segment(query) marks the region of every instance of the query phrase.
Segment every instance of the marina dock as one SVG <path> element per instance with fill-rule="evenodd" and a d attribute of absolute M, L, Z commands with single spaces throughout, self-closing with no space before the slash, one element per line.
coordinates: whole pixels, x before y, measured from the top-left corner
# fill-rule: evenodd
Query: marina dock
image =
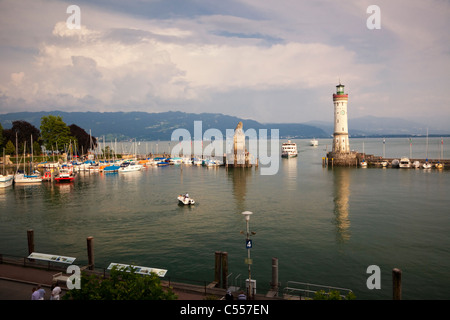
<path fill-rule="evenodd" d="M 383 158 L 383 157 L 370 154 L 360 153 L 355 153 L 348 157 L 334 158 L 332 154 L 328 152 L 327 157 L 322 158 L 322 165 L 330 167 L 337 166 L 355 167 L 359 167 L 363 160 L 366 162 L 368 167 L 383 167 L 383 161 L 388 163 L 385 167 L 396 167 L 392 165 L 394 159 L 399 161 L 404 157 L 388 158 Z M 408 158 L 411 163 L 411 168 L 414 168 L 412 164 L 417 161 L 421 165 L 427 162 L 432 165 L 432 169 L 436 169 L 436 164 L 442 164 L 443 168 L 440 169 L 450 169 L 450 159 L 435 159 L 412 158 Z"/>
<path fill-rule="evenodd" d="M 428 162 L 426 159 L 416 158 L 409 158 L 411 164 L 417 161 L 422 165 L 422 164 L 427 162 L 432 165 L 432 168 L 435 168 L 435 165 L 439 163 L 443 165 L 443 169 L 450 169 L 450 159 L 428 159 Z M 382 162 L 384 161 L 388 162 L 388 166 L 391 167 L 392 161 L 395 160 L 399 160 L 402 158 L 384 158 L 378 159 L 374 158 L 370 160 L 367 160 L 369 166 L 380 167 L 382 166 Z"/>

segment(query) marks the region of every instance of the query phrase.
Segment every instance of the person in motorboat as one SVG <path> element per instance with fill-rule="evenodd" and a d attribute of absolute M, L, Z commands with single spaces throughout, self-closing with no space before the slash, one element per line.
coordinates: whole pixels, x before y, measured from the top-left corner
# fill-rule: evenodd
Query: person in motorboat
<path fill-rule="evenodd" d="M 190 197 L 188 193 L 180 195 L 179 194 L 178 199 L 179 201 L 184 204 L 193 204 L 195 203 L 194 199 L 190 198 Z"/>

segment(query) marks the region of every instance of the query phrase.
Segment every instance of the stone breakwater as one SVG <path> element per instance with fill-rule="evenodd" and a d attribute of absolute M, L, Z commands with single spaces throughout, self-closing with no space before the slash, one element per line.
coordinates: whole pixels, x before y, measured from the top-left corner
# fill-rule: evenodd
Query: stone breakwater
<path fill-rule="evenodd" d="M 367 164 L 368 166 L 377 167 L 383 167 L 383 162 L 387 163 L 386 167 L 393 167 L 392 163 L 395 160 L 399 160 L 403 157 L 393 158 L 384 158 L 380 156 L 356 152 L 342 153 L 338 153 L 328 152 L 325 158 L 322 158 L 322 162 L 323 166 L 329 166 L 331 167 L 336 166 L 355 167 L 360 166 L 363 159 Z M 436 164 L 442 164 L 444 169 L 450 169 L 450 159 L 429 159 L 413 158 L 409 158 L 412 168 L 412 164 L 417 161 L 421 165 L 427 161 L 434 168 Z"/>

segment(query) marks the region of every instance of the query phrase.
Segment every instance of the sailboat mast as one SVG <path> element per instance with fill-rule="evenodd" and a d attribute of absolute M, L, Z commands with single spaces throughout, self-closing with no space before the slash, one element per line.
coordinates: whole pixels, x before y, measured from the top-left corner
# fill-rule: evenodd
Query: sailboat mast
<path fill-rule="evenodd" d="M 32 175 L 33 158 L 33 138 L 31 134 L 31 147 L 30 145 L 31 155 L 30 170 L 30 175 Z"/>
<path fill-rule="evenodd" d="M 17 164 L 16 172 L 18 172 L 19 168 L 18 153 L 18 142 L 17 131 L 16 134 L 16 166 Z"/>
<path fill-rule="evenodd" d="M 25 176 L 26 161 L 26 140 L 24 143 L 24 174 Z"/>

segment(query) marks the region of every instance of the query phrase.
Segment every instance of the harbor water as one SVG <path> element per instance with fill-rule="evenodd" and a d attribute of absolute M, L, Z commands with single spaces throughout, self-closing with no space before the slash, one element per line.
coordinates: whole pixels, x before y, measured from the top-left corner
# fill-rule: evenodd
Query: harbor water
<path fill-rule="evenodd" d="M 95 267 L 106 267 L 112 262 L 167 269 L 166 277 L 210 282 L 214 280 L 214 255 L 216 251 L 228 252 L 230 283 L 244 286 L 248 273 L 245 236 L 239 232 L 247 227 L 242 211 L 251 211 L 250 231 L 254 231 L 251 272 L 258 293 L 268 290 L 272 272 L 272 257 L 278 258 L 280 288 L 286 287 L 288 280 L 351 289 L 358 299 L 392 299 L 392 268 L 402 269 L 402 299 L 450 299 L 450 170 L 438 170 L 379 168 L 327 168 L 322 166 L 322 159 L 331 148 L 331 139 L 321 139 L 317 147 L 309 146 L 309 140 L 295 140 L 299 149 L 298 158 L 280 159 L 278 172 L 274 175 L 260 175 L 261 168 L 210 168 L 187 165 L 173 165 L 165 167 L 150 167 L 141 171 L 121 174 L 79 173 L 73 183 L 44 182 L 33 186 L 15 186 L 0 190 L 0 254 L 27 257 L 27 229 L 34 229 L 36 252 L 77 257 L 76 264 L 87 264 L 86 237 L 94 236 Z M 395 138 L 385 139 L 350 139 L 351 148 L 380 156 L 426 158 L 426 138 Z M 448 139 L 429 138 L 428 158 L 450 158 L 449 150 L 444 150 Z M 369 289 L 366 282 L 371 275 L 366 269 L 374 264 L 381 269 L 381 289 Z M 140 145 L 147 152 L 169 152 L 170 142 L 147 142 Z M 178 206 L 177 195 L 187 192 L 197 201 L 194 206 Z"/>

